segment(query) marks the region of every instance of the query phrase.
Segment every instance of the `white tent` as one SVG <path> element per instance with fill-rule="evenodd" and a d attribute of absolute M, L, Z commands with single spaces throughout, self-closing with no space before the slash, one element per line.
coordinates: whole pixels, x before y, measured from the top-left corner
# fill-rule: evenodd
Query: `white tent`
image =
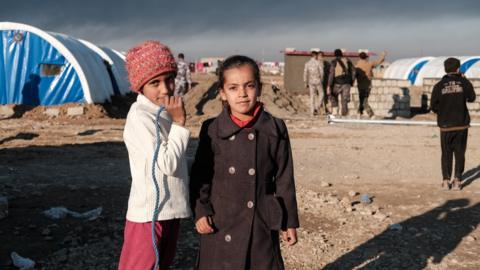
<path fill-rule="evenodd" d="M 408 80 L 413 84 L 414 84 L 418 73 L 426 64 L 435 57 L 422 57 L 420 58 L 410 58 L 397 60 L 390 64 L 388 68 L 384 72 L 383 78 L 387 79 L 391 79 Z"/>

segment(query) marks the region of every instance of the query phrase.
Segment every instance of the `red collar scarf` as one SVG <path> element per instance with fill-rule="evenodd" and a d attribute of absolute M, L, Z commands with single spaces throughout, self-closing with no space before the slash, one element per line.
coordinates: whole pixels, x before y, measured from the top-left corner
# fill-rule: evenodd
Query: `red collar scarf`
<path fill-rule="evenodd" d="M 230 112 L 230 117 L 233 122 L 238 126 L 242 128 L 248 128 L 253 126 L 258 118 L 258 116 L 261 114 L 259 113 L 263 107 L 263 103 L 259 102 L 258 101 L 255 105 L 254 109 L 254 113 L 252 118 L 247 120 L 241 120 L 236 117 Z"/>

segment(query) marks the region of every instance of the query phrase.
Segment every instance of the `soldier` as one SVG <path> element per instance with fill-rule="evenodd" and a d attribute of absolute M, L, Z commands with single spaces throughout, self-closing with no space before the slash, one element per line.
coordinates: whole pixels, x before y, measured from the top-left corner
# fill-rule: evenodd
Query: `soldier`
<path fill-rule="evenodd" d="M 349 59 L 343 56 L 343 51 L 337 48 L 334 52 L 335 58 L 331 63 L 327 89 L 327 95 L 329 95 L 333 111 L 333 107 L 336 107 L 336 114 L 339 115 L 338 96 L 341 96 L 341 115 L 345 117 L 348 113 L 348 104 L 350 101 L 350 87 L 353 85 L 355 77 L 355 70 L 353 65 Z"/>
<path fill-rule="evenodd" d="M 356 63 L 356 75 L 360 102 L 358 112 L 360 116 L 362 115 L 364 110 L 366 111 L 369 117 L 373 117 L 374 113 L 368 102 L 368 98 L 370 93 L 371 87 L 371 81 L 373 77 L 373 69 L 384 61 L 386 53 L 383 51 L 380 57 L 377 61 L 369 61 L 368 59 L 369 57 L 367 53 L 361 52 L 359 55 L 360 60 Z"/>
<path fill-rule="evenodd" d="M 311 51 L 311 59 L 305 63 L 303 78 L 304 79 L 305 87 L 309 89 L 310 97 L 310 107 L 312 116 L 317 115 L 320 105 L 323 100 L 324 96 L 322 81 L 324 72 L 323 67 L 323 63 L 318 60 L 318 54 L 319 50 L 313 49 Z"/>
<path fill-rule="evenodd" d="M 184 56 L 183 52 L 178 54 L 178 59 L 177 63 L 178 69 L 177 75 L 175 79 L 175 86 L 176 84 L 175 92 L 175 96 L 183 96 L 187 91 L 187 90 L 191 88 L 191 77 L 188 62 L 187 64 L 184 60 Z"/>

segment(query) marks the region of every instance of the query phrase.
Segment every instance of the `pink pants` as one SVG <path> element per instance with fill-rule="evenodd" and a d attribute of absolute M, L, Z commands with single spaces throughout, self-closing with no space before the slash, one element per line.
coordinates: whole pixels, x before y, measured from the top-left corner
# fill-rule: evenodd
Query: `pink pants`
<path fill-rule="evenodd" d="M 124 240 L 118 270 L 152 270 L 156 259 L 152 241 L 151 226 L 151 222 L 141 223 L 132 222 L 127 220 L 126 223 L 124 233 Z M 172 219 L 174 220 L 159 221 L 155 222 L 155 235 L 160 258 L 159 266 L 158 270 L 168 270 L 173 261 L 175 254 L 179 231 L 179 219 Z"/>

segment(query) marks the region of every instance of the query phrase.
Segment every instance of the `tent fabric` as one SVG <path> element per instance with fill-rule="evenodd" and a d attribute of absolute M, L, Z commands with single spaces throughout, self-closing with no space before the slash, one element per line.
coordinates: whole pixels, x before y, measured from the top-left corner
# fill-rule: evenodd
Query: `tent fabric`
<path fill-rule="evenodd" d="M 442 78 L 446 74 L 444 68 L 444 61 L 450 57 L 444 56 L 442 57 L 437 57 L 431 61 L 422 68 L 418 74 L 417 79 L 414 84 L 419 86 L 423 85 L 423 78 Z M 468 72 L 474 66 L 468 66 L 472 61 L 470 60 L 480 59 L 480 57 L 476 56 L 453 56 L 461 61 L 461 66 L 460 70 L 464 72 Z M 467 76 L 474 73 L 472 72 L 465 75 L 469 78 L 476 78 Z M 468 65 L 463 65 L 466 64 Z M 480 77 L 475 77 L 478 78 Z"/>
<path fill-rule="evenodd" d="M 113 73 L 115 77 L 121 94 L 124 95 L 130 92 L 131 92 L 130 87 L 128 80 L 128 75 L 125 66 L 125 56 L 124 56 L 119 52 L 109 48 L 103 47 L 100 48 L 109 56 L 113 63 L 112 62 L 112 67 Z"/>
<path fill-rule="evenodd" d="M 109 100 L 114 93 L 114 86 L 116 82 L 118 92 L 124 94 L 128 88 L 126 78 L 122 71 L 124 63 L 122 58 L 117 55 L 114 61 L 105 50 L 97 47 L 98 51 L 94 50 L 81 41 L 59 33 L 46 32 L 29 25 L 7 22 L 1 22 L 0 27 L 0 104 L 56 105 L 71 102 L 101 103 Z M 106 68 L 105 59 L 111 66 L 111 72 Z M 49 71 L 53 70 L 53 74 L 45 74 Z M 115 77 L 114 81 L 110 77 Z"/>

